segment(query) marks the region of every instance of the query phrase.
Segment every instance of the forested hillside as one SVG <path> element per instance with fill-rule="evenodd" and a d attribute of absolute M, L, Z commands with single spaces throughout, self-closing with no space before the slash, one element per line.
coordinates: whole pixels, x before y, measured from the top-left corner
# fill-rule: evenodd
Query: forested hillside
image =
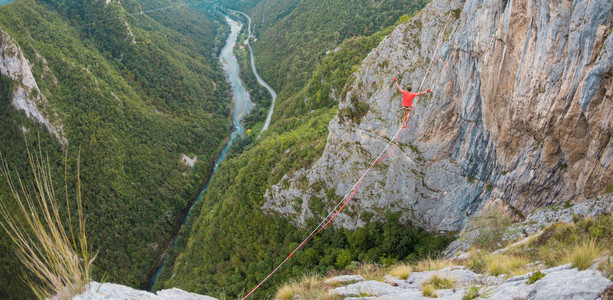
<path fill-rule="evenodd" d="M 320 220 L 313 218 L 309 220 L 307 228 L 295 228 L 283 217 L 263 212 L 264 194 L 269 187 L 283 181 L 284 175 L 310 165 L 320 157 L 326 142 L 328 122 L 338 113 L 338 101 L 344 97 L 344 87 L 353 80 L 352 75 L 363 59 L 395 26 L 391 26 L 373 34 L 360 34 L 329 47 L 338 49 L 325 56 L 316 49 L 305 47 L 295 55 L 283 54 L 293 58 L 313 54 L 314 65 L 308 77 L 302 79 L 302 88 L 283 86 L 285 93 L 279 98 L 275 120 L 265 135 L 254 143 L 236 151 L 235 156 L 221 165 L 204 197 L 200 216 L 193 224 L 188 240 L 183 240 L 181 251 L 172 270 L 167 270 L 154 289 L 175 287 L 220 297 L 244 295 L 291 252 Z M 300 276 L 305 272 L 323 273 L 351 266 L 352 261 L 374 262 L 388 264 L 400 259 L 415 259 L 434 253 L 446 245 L 446 237 L 438 237 L 399 221 L 399 214 L 389 213 L 385 222 L 371 222 L 368 214 L 358 215 L 367 225 L 355 231 L 334 229 L 330 228 L 299 252 L 256 293 L 255 298 L 267 297 L 278 283 Z M 339 199 L 332 190 L 314 204 L 313 209 L 319 213 L 328 212 Z M 287 36 L 301 35 L 321 20 L 314 17 L 310 22 L 284 31 Z M 296 65 L 295 61 L 282 63 L 278 58 L 275 66 L 277 72 L 290 76 L 289 68 Z M 269 75 L 263 78 L 281 84 L 280 78 Z M 298 208 L 304 203 L 297 197 L 294 204 Z M 334 26 L 321 29 L 323 37 Z M 256 65 L 261 56 L 256 47 Z M 270 47 L 278 46 L 277 42 L 271 42 Z M 406 15 L 399 22 L 407 20 Z M 288 16 L 281 21 L 286 23 Z M 398 21 L 397 17 L 390 25 Z"/>
<path fill-rule="evenodd" d="M 406 14 L 410 15 L 422 8 L 429 1 L 425 0 L 414 0 L 370 1 L 366 0 L 350 1 L 336 1 L 302 0 L 289 14 L 270 26 L 265 16 L 265 30 L 257 33 L 258 40 L 254 45 L 254 50 L 258 57 L 256 64 L 261 75 L 275 88 L 282 98 L 291 96 L 303 87 L 320 61 L 329 50 L 333 50 L 345 39 L 358 36 L 368 36 L 382 29 L 395 23 L 399 17 Z M 264 1 L 251 11 L 256 29 L 261 21 L 259 17 L 262 10 L 264 15 L 278 16 L 273 11 L 286 10 L 283 6 L 279 8 Z"/>
<path fill-rule="evenodd" d="M 21 0 L 0 8 L 0 27 L 21 50 L 28 61 L 37 84 L 48 103 L 56 112 L 68 144 L 64 148 L 39 124 L 26 118 L 22 111 L 17 111 L 10 103 L 17 83 L 5 76 L 0 77 L 0 152 L 11 169 L 24 173 L 27 167 L 25 151 L 24 133 L 31 150 L 40 146 L 52 163 L 58 191 L 63 191 L 63 164 L 64 151 L 68 152 L 69 191 L 74 183 L 77 157 L 80 152 L 82 188 L 88 233 L 98 256 L 95 262 L 94 278 L 138 287 L 143 285 L 154 268 L 176 224 L 181 222 L 181 216 L 202 185 L 208 169 L 228 132 L 230 94 L 216 56 L 225 36 L 222 19 L 202 13 L 206 8 L 183 7 L 146 12 L 153 9 L 182 3 L 168 0 L 150 1 L 124 0 L 120 1 Z M 28 290 L 14 272 L 20 268 L 14 255 L 1 255 L 0 260 L 0 278 L 4 278 L 0 284 L 0 299 L 29 297 L 23 293 Z M 12 246 L 2 230 L 0 234 L 0 251 L 12 254 Z M 181 162 L 181 155 L 198 156 L 199 161 L 193 169 Z M 0 193 L 3 202 L 12 203 L 6 184 L 2 178 Z M 128 14 L 143 11 L 147 13 L 124 18 Z M 10 59 L 15 53 L 6 52 L 3 58 Z"/>

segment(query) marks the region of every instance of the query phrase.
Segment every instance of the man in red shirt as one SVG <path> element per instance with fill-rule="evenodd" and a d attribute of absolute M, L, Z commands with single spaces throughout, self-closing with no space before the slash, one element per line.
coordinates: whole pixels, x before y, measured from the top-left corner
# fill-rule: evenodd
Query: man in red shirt
<path fill-rule="evenodd" d="M 403 125 L 408 120 L 406 120 L 408 113 L 410 113 L 411 112 L 413 108 L 412 104 L 413 100 L 416 96 L 419 96 L 431 91 L 428 88 L 427 92 L 414 93 L 410 92 L 412 91 L 412 87 L 407 87 L 407 91 L 401 89 L 398 83 L 396 78 L 394 78 L 394 81 L 398 90 L 402 93 L 402 104 L 404 112 L 404 120 Z"/>

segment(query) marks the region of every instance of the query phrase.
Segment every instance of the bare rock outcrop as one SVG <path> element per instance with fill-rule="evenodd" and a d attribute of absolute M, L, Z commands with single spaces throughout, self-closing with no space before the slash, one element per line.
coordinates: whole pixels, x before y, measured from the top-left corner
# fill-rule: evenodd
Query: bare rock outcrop
<path fill-rule="evenodd" d="M 394 279 L 394 285 L 372 280 L 348 285 L 329 290 L 329 295 L 340 296 L 350 299 L 433 299 L 423 295 L 422 283 L 427 281 L 434 276 L 451 279 L 455 282 L 453 289 L 442 289 L 434 291 L 438 299 L 459 300 L 464 298 L 468 291 L 472 289 L 484 298 L 493 299 L 595 299 L 604 299 L 599 296 L 612 286 L 613 282 L 605 277 L 597 270 L 589 269 L 581 271 L 568 264 L 552 268 L 542 270 L 544 277 L 532 283 L 528 281 L 533 272 L 507 279 L 502 275 L 498 277 L 476 274 L 462 266 L 450 267 L 437 271 L 413 272 L 407 280 Z"/>
<path fill-rule="evenodd" d="M 211 297 L 188 292 L 175 288 L 159 291 L 155 294 L 150 292 L 135 289 L 125 286 L 116 284 L 91 282 L 87 291 L 80 295 L 75 296 L 73 299 L 78 300 L 119 299 L 135 299 L 158 300 L 215 300 L 216 298 Z"/>
<path fill-rule="evenodd" d="M 47 103 L 47 99 L 41 92 L 32 73 L 32 69 L 28 60 L 24 57 L 23 53 L 16 43 L 12 40 L 8 34 L 0 28 L 0 74 L 7 76 L 13 80 L 12 104 L 16 109 L 24 111 L 27 117 L 36 121 L 45 126 L 50 133 L 65 147 L 68 143 L 67 139 L 64 137 L 63 128 L 60 118 L 53 108 Z"/>
<path fill-rule="evenodd" d="M 346 88 L 348 93 L 340 102 L 341 113 L 331 121 L 326 148 L 321 158 L 311 167 L 286 176 L 280 183 L 267 190 L 264 211 L 289 217 L 300 226 L 310 217 L 322 218 L 364 172 L 398 129 L 401 118 L 400 97 L 391 79 L 397 77 L 402 86 L 412 85 L 416 90 L 425 75 L 441 31 L 451 11 L 450 23 L 432 71 L 425 84 L 434 93 L 420 97 L 415 114 L 400 136 L 400 142 L 393 155 L 371 170 L 350 204 L 334 222 L 346 228 L 360 227 L 368 219 L 383 219 L 387 211 L 402 212 L 403 219 L 431 230 L 453 231 L 462 229 L 470 217 L 488 202 L 502 203 L 520 216 L 527 215 L 535 208 L 564 202 L 579 203 L 605 193 L 613 184 L 613 63 L 612 6 L 609 0 L 581 1 L 485 0 L 450 1 L 435 0 L 411 20 L 399 26 L 371 52 Z M 347 118 L 343 111 L 352 111 L 356 102 L 366 104 L 369 109 L 362 117 Z"/>

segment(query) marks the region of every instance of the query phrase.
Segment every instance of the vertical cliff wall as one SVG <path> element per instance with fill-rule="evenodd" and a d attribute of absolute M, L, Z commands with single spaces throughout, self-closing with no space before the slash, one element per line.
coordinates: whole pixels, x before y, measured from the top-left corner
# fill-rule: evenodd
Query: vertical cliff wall
<path fill-rule="evenodd" d="M 452 2 L 435 0 L 414 18 L 399 26 L 367 57 L 349 85 L 340 104 L 340 113 L 329 125 L 330 132 L 324 154 L 314 166 L 289 175 L 266 192 L 265 210 L 292 218 L 301 225 L 310 217 L 320 217 L 321 205 L 329 210 L 363 173 L 398 129 L 401 120 L 400 97 L 391 79 L 397 77 L 401 85 L 418 87 L 428 67 L 440 33 L 451 10 L 451 20 L 431 75 L 425 83 L 434 93 L 420 98 L 408 128 L 401 133 L 399 146 L 391 157 L 375 167 L 365 179 L 349 206 L 338 218 L 343 227 L 354 228 L 363 225 L 365 218 L 381 218 L 389 211 L 401 211 L 405 220 L 432 230 L 460 230 L 468 218 L 489 202 L 497 202 L 519 217 L 538 207 L 565 202 L 582 202 L 602 194 L 613 184 L 613 146 L 610 141 L 613 130 L 613 68 L 612 5 L 609 0 L 585 1 L 549 1 L 529 0 L 487 1 L 473 0 Z M 361 116 L 356 106 L 360 104 L 369 110 Z"/>

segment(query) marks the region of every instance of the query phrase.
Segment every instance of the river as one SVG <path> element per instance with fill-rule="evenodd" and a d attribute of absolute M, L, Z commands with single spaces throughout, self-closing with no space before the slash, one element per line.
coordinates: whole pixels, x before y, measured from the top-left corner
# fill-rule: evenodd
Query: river
<path fill-rule="evenodd" d="M 7 4 L 14 1 L 15 0 L 0 0 L 0 6 Z"/>
<path fill-rule="evenodd" d="M 241 137 L 244 133 L 244 128 L 241 123 L 244 117 L 252 110 L 255 105 L 252 101 L 240 78 L 238 61 L 233 52 L 238 36 L 242 27 L 242 24 L 226 16 L 226 20 L 231 28 L 231 32 L 226 42 L 219 55 L 219 59 L 230 83 L 233 94 L 233 104 L 234 106 L 232 114 L 233 131 L 230 136 L 230 138 L 219 154 L 208 182 L 206 184 L 196 199 L 195 203 L 201 200 L 203 194 L 208 188 L 211 179 L 216 171 L 219 164 L 224 161 L 232 144 L 236 138 Z M 149 280 L 149 290 L 152 290 L 158 276 L 165 264 L 167 251 L 161 264 Z M 185 224 L 191 214 L 192 205 L 183 222 Z M 171 249 L 176 246 L 178 235 L 174 239 Z"/>
<path fill-rule="evenodd" d="M 263 80 L 257 71 L 255 65 L 255 61 L 253 51 L 250 44 L 250 40 L 253 36 L 251 30 L 251 18 L 246 14 L 240 11 L 231 10 L 231 11 L 242 14 L 244 16 L 248 19 L 248 31 L 249 37 L 246 42 L 250 52 L 250 56 L 252 71 L 256 77 L 259 83 L 267 89 L 271 95 L 272 99 L 268 114 L 263 127 L 260 133 L 260 135 L 267 130 L 270 124 L 277 96 L 276 92 L 270 86 L 267 82 Z"/>

